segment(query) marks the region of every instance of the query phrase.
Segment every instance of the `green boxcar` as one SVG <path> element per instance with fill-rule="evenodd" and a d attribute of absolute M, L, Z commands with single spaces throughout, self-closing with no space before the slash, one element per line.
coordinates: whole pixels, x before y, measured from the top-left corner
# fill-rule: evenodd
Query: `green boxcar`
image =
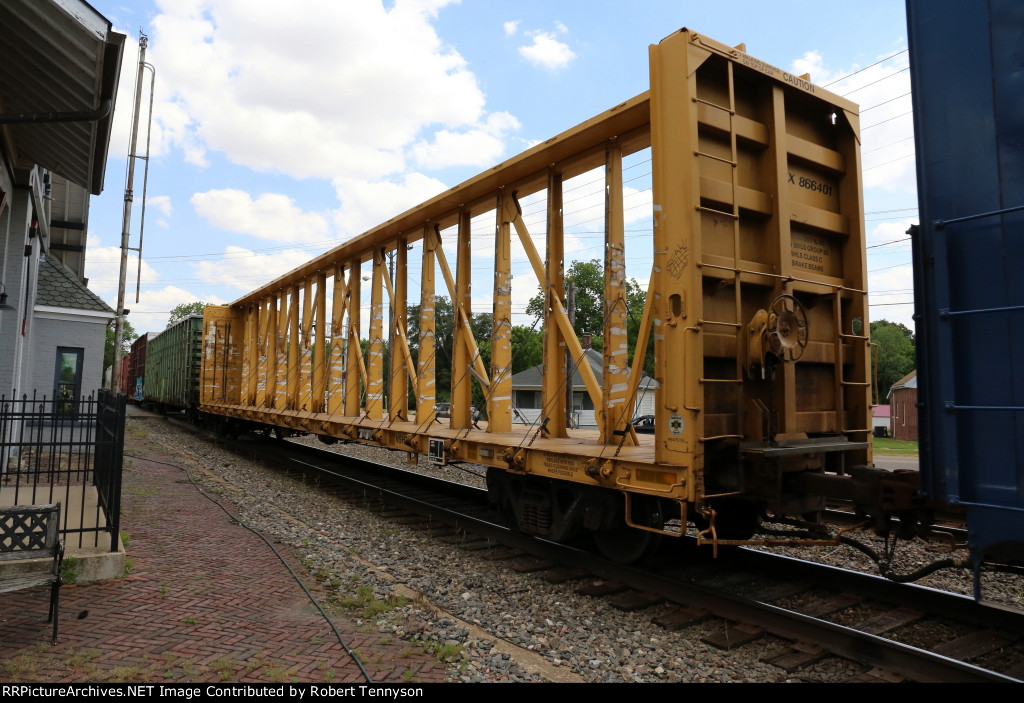
<path fill-rule="evenodd" d="M 201 351 L 202 315 L 193 315 L 176 323 L 149 341 L 146 359 L 145 402 L 162 408 L 193 411 L 198 407 L 198 397 Z"/>

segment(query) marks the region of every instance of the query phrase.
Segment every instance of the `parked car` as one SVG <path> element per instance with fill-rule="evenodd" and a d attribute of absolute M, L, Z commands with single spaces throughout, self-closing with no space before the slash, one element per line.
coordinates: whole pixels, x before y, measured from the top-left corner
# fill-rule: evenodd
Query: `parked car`
<path fill-rule="evenodd" d="M 644 415 L 634 418 L 632 423 L 635 433 L 653 434 L 655 430 L 654 423 L 655 423 L 655 419 L 654 415 Z"/>

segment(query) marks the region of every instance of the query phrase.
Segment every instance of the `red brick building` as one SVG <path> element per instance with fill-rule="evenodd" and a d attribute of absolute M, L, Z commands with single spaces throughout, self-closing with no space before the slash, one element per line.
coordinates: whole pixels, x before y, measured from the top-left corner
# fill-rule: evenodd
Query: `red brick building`
<path fill-rule="evenodd" d="M 890 430 L 890 436 L 895 439 L 905 441 L 917 441 L 918 437 L 917 428 L 917 379 L 915 370 L 895 383 L 889 391 L 888 398 L 891 407 Z"/>

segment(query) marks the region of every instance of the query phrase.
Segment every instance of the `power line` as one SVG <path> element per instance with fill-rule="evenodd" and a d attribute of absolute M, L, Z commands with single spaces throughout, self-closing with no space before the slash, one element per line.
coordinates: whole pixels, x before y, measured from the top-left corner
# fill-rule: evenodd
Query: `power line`
<path fill-rule="evenodd" d="M 907 53 L 908 49 L 903 49 L 868 66 L 840 77 L 824 85 L 823 87 L 827 87 L 844 80 L 883 63 L 896 57 L 902 54 Z"/>

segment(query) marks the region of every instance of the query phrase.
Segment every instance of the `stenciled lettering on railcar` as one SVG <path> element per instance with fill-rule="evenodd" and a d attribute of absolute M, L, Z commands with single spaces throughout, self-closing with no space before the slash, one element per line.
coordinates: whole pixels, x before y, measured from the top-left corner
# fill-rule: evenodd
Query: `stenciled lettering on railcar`
<path fill-rule="evenodd" d="M 583 464 L 578 458 L 556 455 L 545 455 L 543 461 L 544 467 L 547 473 L 559 476 L 572 477 L 582 470 Z"/>
<path fill-rule="evenodd" d="M 791 74 L 763 61 L 742 53 L 740 60 L 742 64 L 776 79 L 780 80 L 812 94 L 816 92 L 816 86 L 805 79 Z"/>
<path fill-rule="evenodd" d="M 833 186 L 821 181 L 803 176 L 798 177 L 793 172 L 789 172 L 789 176 L 788 183 L 795 185 L 801 188 L 820 193 L 827 196 L 831 195 L 833 191 Z"/>
<path fill-rule="evenodd" d="M 833 251 L 828 240 L 822 237 L 795 232 L 791 236 L 791 255 L 793 267 L 818 273 L 826 273 L 826 266 L 830 261 Z"/>

